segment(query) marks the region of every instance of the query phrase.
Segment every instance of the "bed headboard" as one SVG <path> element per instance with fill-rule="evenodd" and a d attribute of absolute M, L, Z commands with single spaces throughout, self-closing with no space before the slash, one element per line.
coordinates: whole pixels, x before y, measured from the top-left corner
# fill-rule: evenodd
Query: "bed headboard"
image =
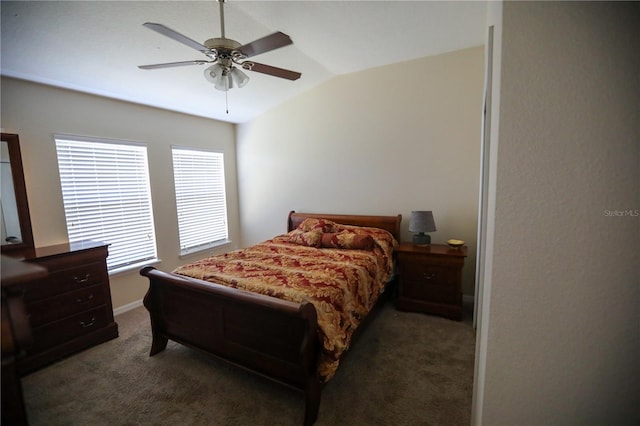
<path fill-rule="evenodd" d="M 298 227 L 299 224 L 307 218 L 321 218 L 345 225 L 351 225 L 369 227 L 374 227 L 386 230 L 392 234 L 400 242 L 400 227 L 402 215 L 392 216 L 360 215 L 322 214 L 324 213 L 298 213 L 291 211 L 288 217 L 288 223 L 287 228 L 288 232 Z"/>

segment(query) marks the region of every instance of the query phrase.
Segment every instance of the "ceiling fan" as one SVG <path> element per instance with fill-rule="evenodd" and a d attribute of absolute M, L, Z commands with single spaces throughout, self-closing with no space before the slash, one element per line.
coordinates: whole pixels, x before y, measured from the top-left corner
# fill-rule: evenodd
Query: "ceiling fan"
<path fill-rule="evenodd" d="M 243 72 L 239 68 L 290 80 L 296 80 L 301 77 L 301 73 L 255 62 L 247 59 L 294 43 L 289 36 L 281 32 L 277 32 L 243 45 L 236 41 L 225 37 L 224 14 L 224 6 L 225 0 L 218 0 L 220 9 L 220 15 L 221 37 L 208 39 L 201 44 L 161 24 L 146 22 L 144 26 L 185 45 L 199 51 L 209 58 L 208 60 L 197 60 L 176 62 L 139 66 L 139 68 L 147 70 L 180 66 L 212 64 L 204 72 L 205 78 L 213 84 L 215 88 L 225 92 L 234 87 L 243 87 L 248 83 L 249 77 Z"/>

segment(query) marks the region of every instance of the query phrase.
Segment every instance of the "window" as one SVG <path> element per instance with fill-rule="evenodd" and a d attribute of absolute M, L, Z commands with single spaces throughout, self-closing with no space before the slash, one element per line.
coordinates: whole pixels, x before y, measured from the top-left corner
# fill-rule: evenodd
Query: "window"
<path fill-rule="evenodd" d="M 172 150 L 180 245 L 180 254 L 184 255 L 228 242 L 228 234 L 224 170 L 224 161 L 222 153 L 196 149 L 172 147 Z"/>
<path fill-rule="evenodd" d="M 61 185 L 68 232 L 70 243 L 88 239 L 100 241 L 110 244 L 107 262 L 109 271 L 121 270 L 146 262 L 157 260 L 157 256 L 148 171 L 147 151 L 145 146 L 132 143 L 62 135 L 55 135 L 57 153 Z"/>

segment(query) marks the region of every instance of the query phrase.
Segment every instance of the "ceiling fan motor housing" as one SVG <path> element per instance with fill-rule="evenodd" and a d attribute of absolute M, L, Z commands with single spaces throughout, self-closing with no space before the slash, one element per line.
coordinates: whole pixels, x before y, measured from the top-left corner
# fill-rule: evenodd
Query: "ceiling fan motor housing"
<path fill-rule="evenodd" d="M 242 46 L 240 43 L 234 40 L 226 38 L 212 38 L 207 40 L 203 43 L 207 48 L 221 50 L 221 49 L 228 50 L 232 51 Z"/>

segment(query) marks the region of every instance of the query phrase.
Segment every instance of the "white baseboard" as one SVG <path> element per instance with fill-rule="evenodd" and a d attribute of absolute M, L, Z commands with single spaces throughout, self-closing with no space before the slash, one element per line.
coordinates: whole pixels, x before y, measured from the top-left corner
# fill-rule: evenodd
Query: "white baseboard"
<path fill-rule="evenodd" d="M 136 301 L 135 301 L 117 308 L 113 310 L 114 316 L 121 314 L 139 307 L 143 305 L 143 300 L 141 299 Z"/>

